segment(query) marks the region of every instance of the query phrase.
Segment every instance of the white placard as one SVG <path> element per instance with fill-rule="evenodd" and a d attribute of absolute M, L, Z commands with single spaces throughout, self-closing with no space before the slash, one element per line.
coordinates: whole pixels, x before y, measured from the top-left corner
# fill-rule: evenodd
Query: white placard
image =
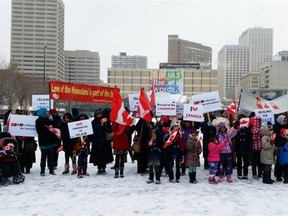
<path fill-rule="evenodd" d="M 49 95 L 32 95 L 32 107 L 34 110 L 38 110 L 42 107 L 45 107 L 48 111 L 50 108 L 49 99 Z M 51 107 L 53 107 L 52 105 Z"/>
<path fill-rule="evenodd" d="M 93 134 L 92 123 L 91 119 L 86 119 L 88 120 L 83 120 L 79 121 L 71 122 L 68 123 L 68 127 L 70 136 L 70 138 L 74 138 L 88 135 Z"/>
<path fill-rule="evenodd" d="M 158 99 L 156 103 L 156 115 L 159 116 L 163 115 L 174 116 L 176 115 L 176 101 L 172 99 Z"/>
<path fill-rule="evenodd" d="M 38 117 L 38 116 L 19 115 L 12 115 L 11 113 L 8 127 L 8 131 L 11 135 L 16 136 L 34 137 L 38 136 L 36 129 L 36 124 L 35 122 Z"/>
<path fill-rule="evenodd" d="M 184 104 L 183 115 L 183 120 L 199 122 L 203 122 L 204 121 L 203 110 L 203 105 L 196 105 L 188 104 Z"/>
<path fill-rule="evenodd" d="M 215 91 L 214 92 L 210 92 L 197 95 L 195 95 L 191 96 L 191 101 L 189 102 L 193 105 L 203 104 L 204 113 L 210 112 L 218 110 L 222 110 L 222 105 L 220 101 L 219 91 Z"/>
<path fill-rule="evenodd" d="M 263 109 L 265 110 L 256 109 L 255 111 L 255 115 L 260 117 L 261 119 L 261 124 L 265 123 L 270 122 L 273 124 L 275 124 L 274 114 L 272 110 L 273 109 Z"/>
<path fill-rule="evenodd" d="M 128 94 L 129 103 L 130 111 L 137 111 L 137 110 L 139 106 L 139 94 Z"/>

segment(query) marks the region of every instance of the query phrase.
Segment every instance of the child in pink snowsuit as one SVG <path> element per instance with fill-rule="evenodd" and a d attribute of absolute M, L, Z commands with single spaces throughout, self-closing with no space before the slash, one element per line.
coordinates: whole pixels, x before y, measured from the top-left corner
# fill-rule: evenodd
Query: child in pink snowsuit
<path fill-rule="evenodd" d="M 215 178 L 216 175 L 218 170 L 218 164 L 220 160 L 220 150 L 224 148 L 228 142 L 228 139 L 223 140 L 220 144 L 218 142 L 216 138 L 215 137 L 211 137 L 213 138 L 210 138 L 210 141 L 208 145 L 208 149 L 209 153 L 208 154 L 209 172 L 209 177 L 208 182 L 211 184 L 216 184 L 218 183 L 216 179 Z"/>

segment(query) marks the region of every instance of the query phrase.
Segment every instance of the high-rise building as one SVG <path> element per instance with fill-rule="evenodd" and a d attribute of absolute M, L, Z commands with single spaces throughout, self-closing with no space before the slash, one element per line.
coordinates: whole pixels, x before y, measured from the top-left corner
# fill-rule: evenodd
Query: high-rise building
<path fill-rule="evenodd" d="M 239 82 L 240 78 L 244 75 L 249 73 L 250 57 L 250 48 L 249 46 L 239 45 L 225 45 L 218 53 L 218 77 L 219 91 L 220 97 L 226 97 L 229 95 L 235 95 L 227 93 L 228 89 L 233 89 Z"/>
<path fill-rule="evenodd" d="M 94 52 L 83 50 L 77 50 L 75 51 L 64 51 L 65 59 L 65 80 L 71 82 L 81 83 L 88 84 L 99 84 L 100 82 L 100 58 L 98 52 Z"/>
<path fill-rule="evenodd" d="M 201 44 L 181 39 L 178 38 L 178 35 L 168 35 L 168 63 L 199 63 L 206 66 L 209 68 L 213 67 L 212 66 L 212 48 Z"/>
<path fill-rule="evenodd" d="M 288 51 L 282 51 L 278 53 L 273 57 L 273 61 L 269 62 L 266 63 L 261 66 L 260 77 L 260 88 L 279 89 L 279 88 L 286 89 L 288 88 L 288 81 L 287 83 L 288 77 L 288 72 L 287 74 L 288 68 Z"/>
<path fill-rule="evenodd" d="M 260 69 L 261 65 L 272 60 L 273 50 L 273 29 L 269 28 L 256 27 L 254 28 L 249 28 L 245 31 L 242 34 L 239 38 L 239 45 L 246 45 L 250 46 L 250 71 L 248 71 L 253 73 L 257 72 L 260 73 Z"/>
<path fill-rule="evenodd" d="M 11 29 L 11 62 L 15 63 L 23 73 L 40 78 L 48 79 L 63 80 L 65 79 L 64 72 L 64 5 L 62 0 L 12 0 Z"/>
<path fill-rule="evenodd" d="M 147 67 L 147 57 L 145 56 L 141 56 L 137 55 L 129 56 L 124 52 L 120 52 L 119 56 L 113 55 L 112 56 L 112 68 L 123 68 L 146 69 Z"/>

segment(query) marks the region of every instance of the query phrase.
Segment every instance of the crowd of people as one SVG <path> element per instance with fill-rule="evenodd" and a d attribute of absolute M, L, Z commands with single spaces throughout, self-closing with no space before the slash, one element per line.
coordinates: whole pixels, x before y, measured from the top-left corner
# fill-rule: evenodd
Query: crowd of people
<path fill-rule="evenodd" d="M 88 175 L 87 170 L 88 163 L 98 168 L 94 170 L 97 175 L 105 175 L 107 164 L 114 162 L 113 168 L 115 173 L 114 178 L 124 178 L 124 167 L 129 153 L 132 162 L 137 161 L 136 172 L 141 175 L 148 175 L 147 183 L 161 184 L 161 175 L 167 175 L 170 183 L 179 183 L 181 176 L 188 174 L 190 183 L 197 184 L 197 170 L 200 166 L 200 154 L 204 159 L 204 169 L 209 171 L 208 184 L 219 184 L 226 179 L 228 183 L 233 183 L 232 174 L 235 167 L 237 171 L 237 179 L 242 180 L 248 180 L 248 166 L 252 166 L 251 177 L 256 180 L 262 179 L 264 184 L 272 184 L 276 181 L 288 183 L 288 130 L 287 117 L 284 113 L 275 117 L 275 125 L 270 122 L 262 123 L 260 118 L 252 112 L 248 117 L 241 113 L 235 117 L 220 115 L 216 117 L 212 114 L 206 114 L 203 122 L 193 122 L 170 116 L 161 116 L 157 120 L 148 122 L 141 117 L 136 124 L 131 126 L 118 124 L 110 121 L 110 108 L 96 109 L 92 123 L 93 134 L 79 138 L 70 138 L 68 126 L 68 122 L 90 119 L 87 115 L 79 113 L 78 108 L 72 108 L 72 113 L 66 112 L 61 119 L 56 109 L 41 108 L 35 113 L 38 117 L 36 121 L 36 130 L 38 134 L 38 142 L 32 137 L 12 137 L 6 132 L 2 132 L 0 142 L 0 178 L 2 185 L 11 176 L 15 176 L 15 183 L 19 183 L 25 179 L 22 173 L 29 174 L 36 160 L 35 151 L 39 148 L 41 152 L 40 167 L 40 175 L 45 177 L 46 165 L 50 175 L 54 175 L 58 165 L 58 153 L 64 150 L 65 160 L 63 175 L 71 174 L 81 178 Z M 133 151 L 133 133 L 136 133 L 140 144 L 140 150 Z M 12 152 L 13 163 L 9 163 L 11 174 L 7 175 L 7 166 L 8 162 L 4 160 Z M 8 152 L 7 143 L 4 138 L 14 139 L 13 149 Z M 249 126 L 241 126 L 240 119 L 249 117 Z M 15 114 L 28 115 L 25 111 L 17 110 Z M 275 163 L 274 172 L 276 180 L 272 180 L 272 167 Z"/>

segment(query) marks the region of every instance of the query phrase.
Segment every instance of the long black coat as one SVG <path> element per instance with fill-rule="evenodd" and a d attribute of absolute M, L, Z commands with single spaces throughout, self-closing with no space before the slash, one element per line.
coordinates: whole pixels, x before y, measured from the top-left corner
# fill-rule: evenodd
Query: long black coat
<path fill-rule="evenodd" d="M 100 161 L 101 164 L 107 164 L 109 161 L 109 155 L 107 151 L 106 135 L 104 126 L 103 125 L 101 122 L 101 118 L 94 118 L 94 119 L 92 122 L 93 134 L 88 136 L 88 142 L 90 142 L 92 143 L 90 159 L 89 163 L 93 163 L 94 165 L 98 165 Z"/>

